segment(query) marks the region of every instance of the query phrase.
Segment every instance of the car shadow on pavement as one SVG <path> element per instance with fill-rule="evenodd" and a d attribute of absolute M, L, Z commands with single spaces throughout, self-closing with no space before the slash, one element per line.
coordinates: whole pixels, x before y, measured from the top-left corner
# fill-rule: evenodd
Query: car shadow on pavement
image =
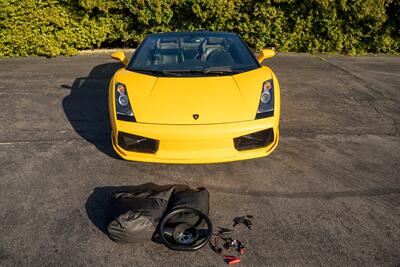
<path fill-rule="evenodd" d="M 62 104 L 65 113 L 74 130 L 82 137 L 96 146 L 96 148 L 111 157 L 119 159 L 117 155 L 113 150 L 110 136 L 111 130 L 108 112 L 108 90 L 109 82 L 116 70 L 122 67 L 122 63 L 107 63 L 96 66 L 92 69 L 88 77 L 84 77 L 76 78 L 72 86 L 66 85 L 61 85 L 61 87 L 70 90 L 70 94 L 63 99 Z"/>

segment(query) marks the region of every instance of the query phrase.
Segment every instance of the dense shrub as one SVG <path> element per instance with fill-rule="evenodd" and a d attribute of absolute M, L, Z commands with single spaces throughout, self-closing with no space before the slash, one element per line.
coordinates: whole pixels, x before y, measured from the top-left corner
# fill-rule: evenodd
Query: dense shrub
<path fill-rule="evenodd" d="M 252 47 L 259 49 L 264 46 L 273 46 L 282 51 L 309 52 L 335 52 L 349 54 L 357 54 L 369 52 L 400 53 L 400 0 L 0 0 L 0 57 L 34 55 L 53 56 L 61 54 L 73 54 L 82 49 L 104 47 L 135 47 L 150 32 L 205 29 L 209 30 L 238 32 Z"/>

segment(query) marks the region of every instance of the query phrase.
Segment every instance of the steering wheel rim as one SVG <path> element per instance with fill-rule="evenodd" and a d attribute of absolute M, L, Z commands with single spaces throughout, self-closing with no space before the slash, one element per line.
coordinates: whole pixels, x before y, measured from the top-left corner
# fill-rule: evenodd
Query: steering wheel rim
<path fill-rule="evenodd" d="M 211 237 L 213 232 L 213 228 L 210 218 L 202 212 L 196 209 L 190 208 L 176 208 L 167 213 L 162 219 L 159 224 L 159 236 L 162 242 L 169 248 L 173 250 L 184 251 L 194 251 L 199 249 L 206 245 Z M 171 218 L 180 213 L 193 213 L 197 215 L 201 218 L 203 218 L 207 225 L 207 235 L 199 244 L 195 245 L 186 245 L 174 244 L 169 241 L 165 236 L 165 225 Z M 197 229 L 197 227 L 193 226 Z"/>

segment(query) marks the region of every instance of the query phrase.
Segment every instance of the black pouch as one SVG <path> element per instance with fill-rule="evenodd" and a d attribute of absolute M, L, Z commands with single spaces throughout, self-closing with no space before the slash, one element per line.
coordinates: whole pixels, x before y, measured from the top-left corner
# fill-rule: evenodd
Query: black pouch
<path fill-rule="evenodd" d="M 194 208 L 208 215 L 209 211 L 209 192 L 204 188 L 193 189 L 185 185 L 158 185 L 151 183 L 130 187 L 122 192 L 113 192 L 111 199 L 111 204 L 109 210 L 108 224 L 107 228 L 109 237 L 115 242 L 124 243 L 130 243 L 147 240 L 154 240 L 154 234 L 162 217 L 168 212 L 177 208 Z M 193 225 L 200 224 L 200 217 L 192 213 L 182 213 L 177 216 L 170 219 L 170 223 L 188 223 Z"/>
<path fill-rule="evenodd" d="M 129 243 L 138 241 L 149 240 L 151 239 L 161 218 L 167 209 L 169 200 L 174 190 L 174 186 L 170 185 L 162 186 L 150 183 L 135 187 L 131 187 L 129 191 L 119 192 L 113 193 L 110 206 L 107 231 L 111 239 L 117 242 L 124 243 Z"/>
<path fill-rule="evenodd" d="M 207 189 L 203 188 L 198 188 L 194 189 L 186 187 L 188 188 L 176 188 L 176 189 L 170 199 L 168 207 L 167 212 L 179 208 L 192 208 L 200 211 L 208 216 L 209 212 L 209 193 Z M 188 223 L 194 225 L 196 225 L 200 218 L 196 215 L 192 213 L 182 213 L 174 217 L 169 220 L 170 223 Z"/>

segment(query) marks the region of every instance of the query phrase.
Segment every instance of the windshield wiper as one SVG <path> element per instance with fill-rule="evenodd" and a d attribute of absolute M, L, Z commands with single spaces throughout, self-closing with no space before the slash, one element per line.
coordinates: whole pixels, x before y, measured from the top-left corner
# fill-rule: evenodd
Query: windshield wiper
<path fill-rule="evenodd" d="M 240 73 L 237 71 L 233 70 L 229 68 L 209 67 L 211 68 L 199 69 L 188 69 L 170 70 L 166 71 L 171 74 L 174 73 L 178 74 L 179 73 L 190 73 L 209 74 L 221 74 L 219 75 L 233 74 Z"/>
<path fill-rule="evenodd" d="M 128 69 L 132 71 L 145 72 L 149 72 L 155 74 L 166 76 L 181 76 L 180 74 L 172 71 L 172 72 L 168 70 L 162 70 L 146 69 L 132 68 L 134 69 Z"/>
<path fill-rule="evenodd" d="M 217 67 L 208 67 L 210 68 L 200 69 L 184 69 L 160 70 L 150 69 L 140 68 L 136 68 L 128 69 L 132 71 L 145 72 L 149 72 L 157 75 L 170 76 L 178 76 L 178 77 L 185 73 L 204 74 L 228 75 L 232 75 L 235 74 L 240 73 L 240 71 L 229 69 L 231 68 Z"/>
<path fill-rule="evenodd" d="M 211 67 L 209 68 L 203 69 L 203 73 L 208 74 L 235 74 L 239 73 L 239 71 L 230 69 L 231 68 L 215 67 Z"/>

